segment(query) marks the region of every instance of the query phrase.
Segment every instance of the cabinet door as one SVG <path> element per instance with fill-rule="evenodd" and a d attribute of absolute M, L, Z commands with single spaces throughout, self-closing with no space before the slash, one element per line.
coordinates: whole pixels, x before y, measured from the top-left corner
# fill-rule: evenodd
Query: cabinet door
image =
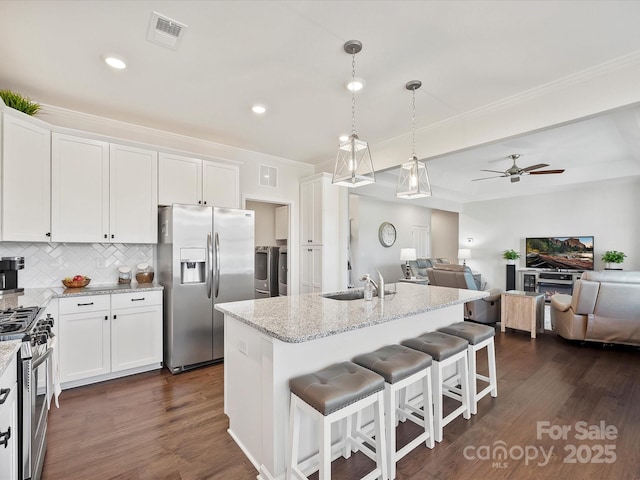
<path fill-rule="evenodd" d="M 158 177 L 157 152 L 123 145 L 110 144 L 110 192 L 109 196 L 110 214 L 110 231 L 109 240 L 113 243 L 157 243 L 157 189 Z"/>
<path fill-rule="evenodd" d="M 91 377 L 110 373 L 111 368 L 110 361 L 110 314 L 109 310 L 59 315 L 59 335 L 60 377 L 61 383 L 80 380 Z"/>
<path fill-rule="evenodd" d="M 322 292 L 322 247 L 318 246 L 311 247 L 301 247 L 301 293 L 318 293 Z"/>
<path fill-rule="evenodd" d="M 283 206 L 275 208 L 275 239 L 288 239 L 288 229 L 289 223 L 288 206 Z"/>
<path fill-rule="evenodd" d="M 112 310 L 111 344 L 111 370 L 115 372 L 162 362 L 162 341 L 162 307 L 158 305 L 151 305 L 143 307 Z"/>
<path fill-rule="evenodd" d="M 301 244 L 322 245 L 322 217 L 323 213 L 322 206 L 322 180 L 320 179 L 301 184 L 301 208 L 300 212 L 301 216 Z"/>
<path fill-rule="evenodd" d="M 199 159 L 164 153 L 159 153 L 159 159 L 158 182 L 158 205 L 171 205 L 175 203 L 196 205 L 202 203 L 202 165 L 203 161 Z"/>
<path fill-rule="evenodd" d="M 212 206 L 234 208 L 239 208 L 239 168 L 234 165 L 226 165 L 207 161 L 203 161 L 203 202 L 205 205 Z"/>
<path fill-rule="evenodd" d="M 56 242 L 81 242 L 98 243 L 108 241 L 109 237 L 109 143 L 67 135 L 52 133 L 52 240 Z"/>
<path fill-rule="evenodd" d="M 28 241 L 43 242 L 50 241 L 50 218 L 51 148 L 50 131 L 26 119 L 18 119 L 4 113 L 3 119 L 2 168 L 2 232 L 4 241 Z"/>
<path fill-rule="evenodd" d="M 9 435 L 6 446 L 0 446 L 0 479 L 18 479 L 18 445 L 17 402 L 17 384 L 13 383 L 10 387 L 9 394 L 0 406 L 0 435 L 4 436 Z M 11 365 L 15 368 L 15 362 Z"/>

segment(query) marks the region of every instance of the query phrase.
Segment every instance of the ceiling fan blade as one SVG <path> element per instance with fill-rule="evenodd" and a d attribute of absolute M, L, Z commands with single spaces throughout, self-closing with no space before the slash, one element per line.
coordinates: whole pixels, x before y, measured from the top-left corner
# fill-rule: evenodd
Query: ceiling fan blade
<path fill-rule="evenodd" d="M 550 165 L 546 164 L 536 164 L 522 169 L 523 172 L 530 172 L 537 169 L 547 167 Z"/>
<path fill-rule="evenodd" d="M 498 173 L 503 175 L 504 177 L 504 171 L 500 171 L 490 170 L 481 169 L 480 171 L 483 171 L 493 173 Z"/>
<path fill-rule="evenodd" d="M 549 170 L 537 171 L 533 171 L 529 172 L 530 175 L 535 174 L 559 174 L 564 172 L 566 170 L 562 169 L 558 169 L 556 170 Z"/>
<path fill-rule="evenodd" d="M 476 181 L 490 179 L 494 178 L 505 177 L 505 175 L 500 175 L 498 176 L 486 177 L 474 179 L 470 180 L 472 181 Z"/>
<path fill-rule="evenodd" d="M 520 176 L 511 176 L 510 179 L 511 183 L 519 182 L 520 180 Z"/>

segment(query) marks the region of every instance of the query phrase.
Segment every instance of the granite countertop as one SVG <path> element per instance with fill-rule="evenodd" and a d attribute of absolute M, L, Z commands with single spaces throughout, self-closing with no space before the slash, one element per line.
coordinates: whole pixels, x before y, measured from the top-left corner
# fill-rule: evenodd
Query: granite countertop
<path fill-rule="evenodd" d="M 59 298 L 94 295 L 101 295 L 150 291 L 161 291 L 164 287 L 155 283 L 147 284 L 132 283 L 125 285 L 116 284 L 98 285 L 92 285 L 82 288 L 48 287 L 50 288 L 25 288 L 24 292 L 0 295 L 0 309 L 5 309 L 20 306 L 28 307 L 31 306 L 40 306 L 44 307 L 51 298 Z"/>
<path fill-rule="evenodd" d="M 391 321 L 397 319 L 479 299 L 488 296 L 488 292 L 404 283 L 387 284 L 387 289 L 396 287 L 396 294 L 387 294 L 383 300 L 376 297 L 371 301 L 360 300 L 341 301 L 323 297 L 324 294 L 307 294 L 225 303 L 216 305 L 216 309 L 237 319 L 276 339 L 289 343 L 298 343 Z"/>
<path fill-rule="evenodd" d="M 6 369 L 9 364 L 19 350 L 21 345 L 21 340 L 12 340 L 0 342 L 0 376 L 2 376 Z"/>

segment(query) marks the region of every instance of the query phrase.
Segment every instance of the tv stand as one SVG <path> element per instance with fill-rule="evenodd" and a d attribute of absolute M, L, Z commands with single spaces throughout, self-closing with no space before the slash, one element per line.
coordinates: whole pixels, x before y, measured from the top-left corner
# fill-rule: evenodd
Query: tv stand
<path fill-rule="evenodd" d="M 572 294 L 574 282 L 581 277 L 582 271 L 556 270 L 520 270 L 518 277 L 518 289 L 527 292 L 545 293 L 545 301 L 549 302 L 552 295 L 556 293 Z"/>

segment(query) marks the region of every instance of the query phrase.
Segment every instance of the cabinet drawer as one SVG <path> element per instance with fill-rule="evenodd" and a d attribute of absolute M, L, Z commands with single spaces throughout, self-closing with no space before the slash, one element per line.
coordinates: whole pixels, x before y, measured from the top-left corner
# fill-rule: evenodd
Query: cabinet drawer
<path fill-rule="evenodd" d="M 7 366 L 4 372 L 0 378 L 0 389 L 5 389 L 9 388 L 14 389 L 17 381 L 17 354 L 14 354 L 13 358 Z M 4 396 L 5 395 L 0 395 L 0 401 Z"/>
<path fill-rule="evenodd" d="M 110 306 L 110 295 L 94 295 L 92 296 L 81 296 L 66 298 L 61 298 L 59 302 L 59 314 L 71 314 L 87 312 L 93 312 L 103 310 L 109 310 Z"/>
<path fill-rule="evenodd" d="M 152 305 L 162 305 L 162 291 L 140 291 L 142 292 L 137 292 L 117 294 L 112 295 L 111 302 L 112 309 L 140 307 Z"/>

